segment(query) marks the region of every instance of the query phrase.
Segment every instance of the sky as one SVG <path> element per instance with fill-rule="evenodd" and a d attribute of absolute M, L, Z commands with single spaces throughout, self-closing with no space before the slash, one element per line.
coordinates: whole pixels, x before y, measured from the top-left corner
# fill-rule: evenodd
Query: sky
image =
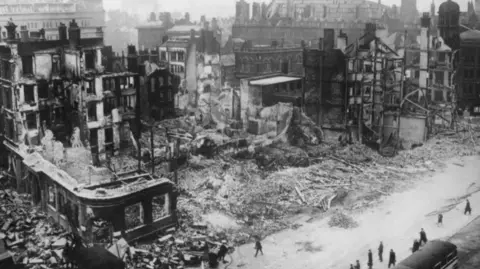
<path fill-rule="evenodd" d="M 119 9 L 128 10 L 133 13 L 137 13 L 141 15 L 148 14 L 153 11 L 160 12 L 165 11 L 186 13 L 184 12 L 189 12 L 193 20 L 198 20 L 202 14 L 206 14 L 207 18 L 233 16 L 235 12 L 235 4 L 236 0 L 176 0 L 172 1 L 166 0 L 139 0 L 135 1 L 127 0 L 103 0 L 104 2 L 105 9 Z M 417 8 L 421 11 L 429 11 L 430 9 L 431 0 L 417 0 Z M 395 4 L 399 7 L 401 3 L 401 0 L 381 0 L 382 4 L 391 5 Z M 466 11 L 468 0 L 454 0 L 459 4 L 462 11 Z M 447 0 L 434 0 L 437 7 Z M 265 2 L 269 3 L 270 1 L 257 0 L 254 2 Z M 247 0 L 247 2 L 252 2 L 252 0 Z"/>

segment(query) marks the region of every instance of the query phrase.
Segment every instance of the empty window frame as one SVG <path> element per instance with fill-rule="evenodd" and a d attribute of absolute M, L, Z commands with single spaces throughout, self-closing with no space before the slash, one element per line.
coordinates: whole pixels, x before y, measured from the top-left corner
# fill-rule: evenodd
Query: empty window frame
<path fill-rule="evenodd" d="M 24 85 L 24 99 L 25 103 L 29 104 L 34 103 L 35 103 L 35 96 L 34 89 L 34 85 Z"/>
<path fill-rule="evenodd" d="M 47 201 L 48 205 L 52 207 L 52 208 L 56 210 L 56 189 L 54 185 L 52 184 L 48 184 L 47 187 L 48 188 L 47 193 Z"/>
<path fill-rule="evenodd" d="M 27 128 L 30 130 L 36 130 L 38 128 L 37 123 L 37 114 L 33 112 L 34 113 L 28 113 L 26 114 L 26 118 Z"/>
<path fill-rule="evenodd" d="M 163 195 L 159 195 L 152 198 L 152 217 L 153 221 L 155 221 L 168 216 L 170 215 L 169 209 L 169 205 L 168 201 L 169 197 L 167 193 Z"/>
<path fill-rule="evenodd" d="M 125 227 L 127 230 L 136 228 L 144 224 L 145 220 L 144 219 L 144 211 L 142 203 L 139 203 L 141 202 L 125 207 L 124 213 L 125 223 Z"/>
<path fill-rule="evenodd" d="M 22 56 L 21 59 L 22 59 L 22 63 L 23 73 L 24 75 L 33 74 L 33 57 L 31 56 Z"/>
<path fill-rule="evenodd" d="M 97 104 L 95 102 L 91 102 L 87 104 L 88 108 L 88 120 L 89 122 L 93 121 L 97 121 Z"/>

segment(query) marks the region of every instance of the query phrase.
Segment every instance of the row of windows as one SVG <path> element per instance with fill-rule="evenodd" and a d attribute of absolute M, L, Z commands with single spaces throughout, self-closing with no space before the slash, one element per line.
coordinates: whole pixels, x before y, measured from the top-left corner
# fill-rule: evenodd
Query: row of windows
<path fill-rule="evenodd" d="M 480 84 L 471 84 L 467 83 L 463 85 L 463 93 L 467 95 L 480 95 Z"/>

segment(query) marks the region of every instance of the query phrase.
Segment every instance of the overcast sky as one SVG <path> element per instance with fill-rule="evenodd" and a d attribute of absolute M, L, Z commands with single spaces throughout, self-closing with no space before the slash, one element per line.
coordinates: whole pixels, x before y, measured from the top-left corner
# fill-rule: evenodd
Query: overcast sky
<path fill-rule="evenodd" d="M 184 12 L 190 12 L 192 19 L 197 20 L 203 13 L 208 17 L 206 18 L 231 16 L 234 15 L 235 9 L 235 4 L 236 0 L 176 0 L 172 1 L 166 0 L 139 0 L 135 1 L 127 0 L 103 0 L 106 9 L 120 9 L 129 10 L 134 13 L 144 14 L 155 10 L 158 12 L 165 11 L 186 13 Z M 422 11 L 429 11 L 430 9 L 431 0 L 417 0 L 417 8 Z M 466 11 L 468 0 L 456 0 L 462 11 Z M 401 0 L 382 0 L 381 2 L 388 5 L 396 4 L 396 5 L 400 6 Z M 448 0 L 434 0 L 437 8 L 443 2 Z M 271 2 L 268 0 L 266 1 L 256 0 L 256 2 Z M 247 2 L 252 2 L 252 0 L 247 0 Z"/>

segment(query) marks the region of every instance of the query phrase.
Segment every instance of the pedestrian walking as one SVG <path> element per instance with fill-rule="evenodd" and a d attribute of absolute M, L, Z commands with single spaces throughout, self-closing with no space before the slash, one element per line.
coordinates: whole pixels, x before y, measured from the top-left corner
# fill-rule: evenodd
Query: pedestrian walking
<path fill-rule="evenodd" d="M 395 266 L 396 262 L 396 255 L 394 251 L 393 250 L 392 248 L 390 252 L 389 261 L 388 268 L 392 267 L 390 266 Z"/>
<path fill-rule="evenodd" d="M 218 260 L 223 262 L 226 263 L 225 258 L 226 254 L 228 253 L 228 249 L 226 245 L 227 244 L 226 240 L 223 240 L 219 250 L 218 253 Z"/>
<path fill-rule="evenodd" d="M 381 262 L 383 262 L 383 248 L 384 248 L 383 246 L 383 242 L 380 242 L 380 244 L 378 248 L 378 254 L 380 263 Z"/>
<path fill-rule="evenodd" d="M 367 266 L 368 264 L 369 269 L 372 269 L 373 263 L 373 259 L 371 249 L 369 249 L 368 254 L 368 261 Z"/>
<path fill-rule="evenodd" d="M 420 245 L 422 245 L 422 243 L 426 244 L 428 240 L 427 239 L 426 233 L 425 232 L 423 228 L 421 228 L 420 235 Z"/>
<path fill-rule="evenodd" d="M 361 269 L 359 260 L 356 261 L 356 265 L 355 269 Z"/>
<path fill-rule="evenodd" d="M 419 250 L 420 246 L 420 244 L 418 240 L 416 239 L 415 238 L 412 249 L 412 253 L 414 253 Z"/>
<path fill-rule="evenodd" d="M 437 226 L 443 226 L 443 214 L 440 213 L 438 216 L 438 219 Z"/>
<path fill-rule="evenodd" d="M 262 246 L 259 238 L 257 237 L 255 245 L 256 253 L 255 252 L 255 256 L 256 258 L 258 254 L 260 251 L 263 256 Z"/>
<path fill-rule="evenodd" d="M 466 202 L 466 206 L 464 212 L 465 216 L 468 212 L 469 215 L 471 215 L 471 209 L 472 211 L 469 200 L 467 198 Z"/>

